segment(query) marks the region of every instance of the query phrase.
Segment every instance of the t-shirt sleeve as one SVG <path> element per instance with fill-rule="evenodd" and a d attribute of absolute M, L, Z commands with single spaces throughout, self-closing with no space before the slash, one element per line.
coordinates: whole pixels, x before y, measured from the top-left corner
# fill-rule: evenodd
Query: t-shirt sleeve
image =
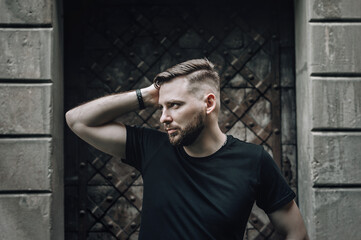
<path fill-rule="evenodd" d="M 126 157 L 121 161 L 135 168 L 142 173 L 142 168 L 148 158 L 149 152 L 155 149 L 156 147 L 158 135 L 161 133 L 155 130 L 143 127 L 133 126 L 126 125 L 127 134 L 126 147 Z"/>
<path fill-rule="evenodd" d="M 256 204 L 268 214 L 273 212 L 280 208 L 294 199 L 296 195 L 289 186 L 283 176 L 280 170 L 270 155 L 262 148 L 262 152 L 260 161 L 259 182 L 259 190 L 257 195 Z"/>
<path fill-rule="evenodd" d="M 141 151 L 142 145 L 143 131 L 143 129 L 138 127 L 134 127 L 127 125 L 126 126 L 126 135 L 127 133 L 126 142 L 126 158 L 121 161 L 135 168 L 139 171 L 141 171 L 141 163 L 142 155 Z"/>

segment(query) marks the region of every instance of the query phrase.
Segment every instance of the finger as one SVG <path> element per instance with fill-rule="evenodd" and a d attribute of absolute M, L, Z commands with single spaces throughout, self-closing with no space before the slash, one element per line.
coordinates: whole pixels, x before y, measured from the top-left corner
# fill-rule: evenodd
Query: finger
<path fill-rule="evenodd" d="M 156 82 L 153 83 L 155 84 L 153 84 L 156 89 L 159 90 L 160 89 L 160 85 Z"/>

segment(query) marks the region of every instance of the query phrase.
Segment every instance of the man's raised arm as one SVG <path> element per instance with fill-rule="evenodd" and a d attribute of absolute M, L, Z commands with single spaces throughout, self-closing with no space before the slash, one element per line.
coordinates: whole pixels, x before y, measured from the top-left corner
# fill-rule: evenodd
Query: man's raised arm
<path fill-rule="evenodd" d="M 123 158 L 125 157 L 126 129 L 123 124 L 114 121 L 116 118 L 122 115 L 139 109 L 139 102 L 135 91 L 127 92 L 103 97 L 79 106 L 68 111 L 65 116 L 67 124 L 73 132 L 89 144 L 102 151 L 111 155 Z M 158 103 L 158 90 L 152 85 L 148 87 L 141 89 L 141 92 L 145 107 L 156 106 Z"/>

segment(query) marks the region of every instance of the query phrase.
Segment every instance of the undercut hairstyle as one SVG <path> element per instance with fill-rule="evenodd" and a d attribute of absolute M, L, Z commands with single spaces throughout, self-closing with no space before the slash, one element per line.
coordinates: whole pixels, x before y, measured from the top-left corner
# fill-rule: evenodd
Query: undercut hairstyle
<path fill-rule="evenodd" d="M 220 88 L 220 78 L 218 74 L 214 68 L 214 64 L 209 61 L 209 60 L 205 58 L 203 59 L 194 59 L 183 62 L 173 66 L 169 68 L 163 72 L 157 74 L 153 81 L 155 86 L 159 89 L 162 84 L 171 80 L 177 77 L 185 77 L 189 82 L 191 86 L 200 86 L 204 84 L 209 85 L 207 86 L 213 87 L 219 94 Z M 189 89 L 193 92 L 196 89 L 191 87 L 193 89 Z"/>

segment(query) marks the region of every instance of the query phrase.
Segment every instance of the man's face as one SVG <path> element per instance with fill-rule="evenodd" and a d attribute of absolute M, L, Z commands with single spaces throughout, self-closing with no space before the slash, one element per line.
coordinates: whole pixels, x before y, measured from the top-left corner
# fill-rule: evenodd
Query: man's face
<path fill-rule="evenodd" d="M 159 104 L 162 111 L 162 115 L 159 121 L 164 124 L 164 127 L 168 134 L 171 145 L 186 146 L 191 145 L 198 137 L 204 128 L 205 117 L 206 115 L 204 105 L 201 100 L 188 91 L 188 80 L 183 77 L 179 77 L 163 84 L 162 83 L 159 94 Z"/>

